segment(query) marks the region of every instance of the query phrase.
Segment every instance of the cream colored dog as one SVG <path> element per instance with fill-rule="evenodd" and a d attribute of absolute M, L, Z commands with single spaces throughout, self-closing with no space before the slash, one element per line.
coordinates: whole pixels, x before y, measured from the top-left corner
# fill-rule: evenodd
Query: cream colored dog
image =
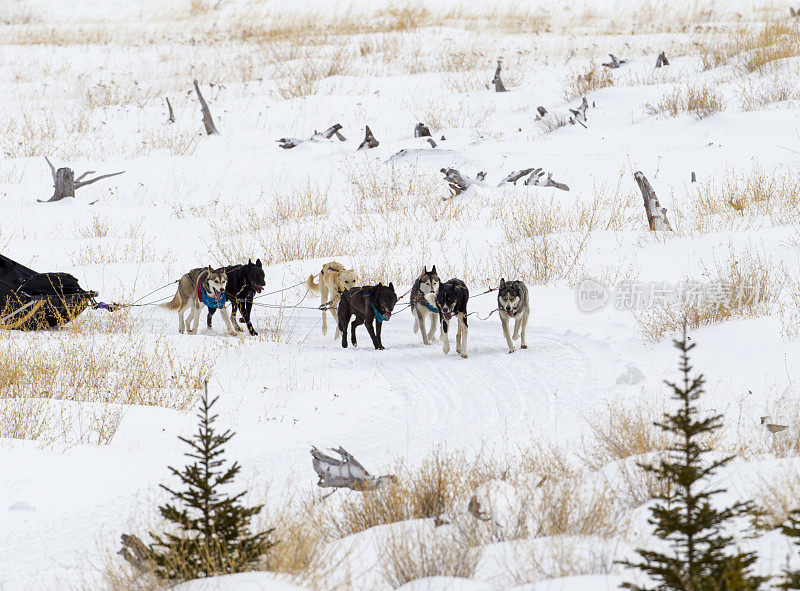
<path fill-rule="evenodd" d="M 334 261 L 323 265 L 320 275 L 319 283 L 314 283 L 315 275 L 310 275 L 306 283 L 308 290 L 319 292 L 322 306 L 326 306 L 337 324 L 336 338 L 340 337 L 337 318 L 338 306 L 341 295 L 345 290 L 358 286 L 358 276 L 353 269 L 345 269 L 342 264 Z M 327 321 L 326 310 L 322 310 L 322 333 L 327 335 Z"/>

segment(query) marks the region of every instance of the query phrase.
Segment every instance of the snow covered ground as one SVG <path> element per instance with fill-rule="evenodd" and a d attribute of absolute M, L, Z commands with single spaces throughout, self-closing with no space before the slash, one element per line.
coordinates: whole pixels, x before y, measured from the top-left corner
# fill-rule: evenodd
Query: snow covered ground
<path fill-rule="evenodd" d="M 677 365 L 669 326 L 653 335 L 659 308 L 634 312 L 618 307 L 616 284 L 674 287 L 689 279 L 712 285 L 742 268 L 769 283 L 776 297 L 733 318 L 693 329 L 694 363 L 709 379 L 704 406 L 725 414 L 727 447 L 767 441 L 766 452 L 740 457 L 719 476 L 728 500 L 755 497 L 783 474 L 798 478 L 797 452 L 773 454 L 759 421 L 763 414 L 796 427 L 800 356 L 800 274 L 797 173 L 800 162 L 800 58 L 785 54 L 750 72 L 745 62 L 764 48 L 736 56 L 730 39 L 759 31 L 769 19 L 780 19 L 798 39 L 783 5 L 703 2 L 569 2 L 557 11 L 544 2 L 502 3 L 491 11 L 465 3 L 342 3 L 322 9 L 315 2 L 80 2 L 69 8 L 49 0 L 0 1 L 0 207 L 0 253 L 35 269 L 68 271 L 107 302 L 132 302 L 199 265 L 265 261 L 268 293 L 253 311 L 259 336 L 225 337 L 221 320 L 198 336 L 178 335 L 176 315 L 151 305 L 118 312 L 89 311 L 75 324 L 44 334 L 0 333 L 0 589 L 100 588 L 100 567 L 116 549 L 120 532 L 147 531 L 170 466 L 180 464 L 203 377 L 219 401 L 220 422 L 237 433 L 227 449 L 242 464 L 252 500 L 280 507 L 286 496 L 315 490 L 309 447 L 343 445 L 374 473 L 390 473 L 400 461 L 413 467 L 437 449 L 508 461 L 538 442 L 576 453 L 593 436 L 589 424 L 615 405 L 659 408 Z M 423 345 L 407 309 L 383 326 L 385 351 L 374 351 L 364 331 L 358 348 L 342 349 L 331 333 L 322 336 L 316 294 L 307 294 L 303 281 L 332 259 L 354 267 L 365 281 L 393 281 L 399 295 L 407 292 L 423 264 L 466 281 L 472 292 L 468 360 Z M 574 555 L 604 554 L 563 577 L 519 570 L 541 540 L 499 540 L 482 548 L 471 581 L 438 578 L 410 583 L 402 589 L 611 589 L 627 574 L 611 563 L 649 540 L 645 505 L 629 509 L 625 534 L 566 539 Z M 527 349 L 509 355 L 497 316 L 495 294 L 484 294 L 502 278 L 527 280 L 533 297 Z M 350 564 L 351 589 L 389 588 L 380 568 L 381 527 L 330 543 Z M 78 190 L 76 198 L 47 204 L 51 181 L 46 155 L 58 166 L 123 174 Z M 588 92 L 588 128 L 566 125 L 550 131 L 535 120 L 537 105 L 562 115 L 581 102 L 578 77 L 592 71 L 609 82 Z M 649 178 L 676 231 L 667 236 L 650 233 L 633 173 L 640 170 Z M 709 115 L 654 113 L 664 98 L 691 91 L 710 93 L 719 105 Z M 300 580 L 248 573 L 235 580 L 186 584 L 185 589 L 289 589 Z M 741 543 L 761 550 L 760 572 L 777 573 L 791 545 L 772 531 L 747 540 Z M 497 186 L 509 172 L 539 166 L 572 189 Z M 440 167 L 487 174 L 485 183 L 451 199 Z M 612 289 L 608 305 L 588 314 L 578 302 L 584 276 Z M 306 138 L 338 121 L 347 141 L 310 142 L 282 151 L 276 138 Z M 221 134 L 206 137 L 191 84 L 197 77 Z M 517 498 L 496 501 L 505 484 L 494 481 L 483 492 L 499 520 L 514 514 Z M 507 94 L 488 87 L 500 55 Z M 368 124 L 381 144 L 373 150 L 356 151 Z M 600 64 L 609 52 L 630 61 L 608 74 Z M 437 148 L 412 134 L 420 120 L 431 128 Z M 431 520 L 384 527 L 421 528 L 430 536 L 439 535 Z M 164 97 L 170 97 L 178 121 L 168 124 Z M 652 68 L 663 49 L 671 65 Z M 170 286 L 143 301 L 173 295 Z M 614 467 L 586 474 L 586 483 Z"/>

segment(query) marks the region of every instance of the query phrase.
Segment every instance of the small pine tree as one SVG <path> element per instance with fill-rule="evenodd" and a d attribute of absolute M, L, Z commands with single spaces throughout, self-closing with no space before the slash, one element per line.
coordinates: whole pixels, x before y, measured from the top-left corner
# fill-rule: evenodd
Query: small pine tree
<path fill-rule="evenodd" d="M 789 515 L 786 523 L 781 528 L 783 534 L 794 539 L 795 545 L 800 546 L 800 510 L 793 510 Z M 781 589 L 800 589 L 800 570 L 790 570 L 787 565 L 782 578 L 777 587 Z"/>
<path fill-rule="evenodd" d="M 238 462 L 231 464 L 223 458 L 224 446 L 235 434 L 229 430 L 221 434 L 215 432 L 213 424 L 218 416 L 209 414 L 218 397 L 209 401 L 206 383 L 199 413 L 198 432 L 191 438 L 178 437 L 192 448 L 184 455 L 195 460 L 180 471 L 170 466 L 171 472 L 180 478 L 186 489 L 178 492 L 162 484 L 175 501 L 158 507 L 162 517 L 176 525 L 175 531 L 161 534 L 150 533 L 154 541 L 150 545 L 149 560 L 157 577 L 168 580 L 188 580 L 201 577 L 239 572 L 252 569 L 255 563 L 274 545 L 270 538 L 273 530 L 255 533 L 250 532 L 250 519 L 261 511 L 262 505 L 247 507 L 242 505 L 240 500 L 246 491 L 230 496 L 220 489 L 231 483 L 240 470 Z"/>
<path fill-rule="evenodd" d="M 683 338 L 674 342 L 680 353 L 680 368 L 682 383 L 665 382 L 673 391 L 673 399 L 679 402 L 679 408 L 655 424 L 676 438 L 665 457 L 653 463 L 639 465 L 666 485 L 666 491 L 652 508 L 649 523 L 655 527 L 655 535 L 672 543 L 673 552 L 667 554 L 638 548 L 639 562 L 625 561 L 622 565 L 642 570 L 658 583 L 651 587 L 624 583 L 622 587 L 638 591 L 663 590 L 702 591 L 757 591 L 766 579 L 752 574 L 751 569 L 757 557 L 754 552 L 742 553 L 732 548 L 733 538 L 720 533 L 725 524 L 734 518 L 746 514 L 750 506 L 746 503 L 738 503 L 723 509 L 714 509 L 710 499 L 725 490 L 704 488 L 708 478 L 730 461 L 732 457 L 709 461 L 705 457 L 712 451 L 702 440 L 722 427 L 721 415 L 701 418 L 696 402 L 702 394 L 705 381 L 703 375 L 691 376 L 692 368 L 689 362 L 689 353 L 696 345 L 688 343 L 684 325 Z"/>

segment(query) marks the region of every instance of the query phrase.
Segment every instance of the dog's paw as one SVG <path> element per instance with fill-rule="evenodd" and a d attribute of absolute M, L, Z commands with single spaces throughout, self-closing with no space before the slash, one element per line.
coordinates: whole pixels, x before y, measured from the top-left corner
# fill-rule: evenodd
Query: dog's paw
<path fill-rule="evenodd" d="M 513 348 L 513 347 L 509 349 L 509 354 L 514 354 L 512 353 L 516 352 L 516 348 Z"/>
<path fill-rule="evenodd" d="M 468 358 L 468 354 L 466 353 L 462 353 L 460 354 L 463 359 L 467 359 Z"/>
<path fill-rule="evenodd" d="M 525 344 L 523 344 L 522 346 L 521 344 L 521 349 L 526 349 L 529 347 Z"/>
<path fill-rule="evenodd" d="M 249 332 L 251 336 L 258 336 L 259 333 L 253 329 L 252 328 Z"/>

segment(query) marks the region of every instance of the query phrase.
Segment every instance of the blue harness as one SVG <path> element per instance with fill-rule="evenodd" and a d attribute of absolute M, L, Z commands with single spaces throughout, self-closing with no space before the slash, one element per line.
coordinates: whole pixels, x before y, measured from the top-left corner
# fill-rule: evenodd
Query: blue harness
<path fill-rule="evenodd" d="M 201 285 L 200 289 L 201 293 L 202 301 L 208 308 L 220 309 L 225 307 L 226 293 L 224 290 L 219 299 L 211 297 Z"/>
<path fill-rule="evenodd" d="M 421 299 L 421 300 L 424 306 L 429 310 L 434 313 L 439 313 L 439 309 L 433 306 L 424 298 Z"/>
<path fill-rule="evenodd" d="M 378 310 L 374 303 L 371 303 L 374 315 L 378 322 L 382 322 L 389 321 L 389 318 L 386 317 L 381 314 Z M 366 294 L 365 293 L 364 298 L 366 298 L 370 296 L 370 294 Z"/>

